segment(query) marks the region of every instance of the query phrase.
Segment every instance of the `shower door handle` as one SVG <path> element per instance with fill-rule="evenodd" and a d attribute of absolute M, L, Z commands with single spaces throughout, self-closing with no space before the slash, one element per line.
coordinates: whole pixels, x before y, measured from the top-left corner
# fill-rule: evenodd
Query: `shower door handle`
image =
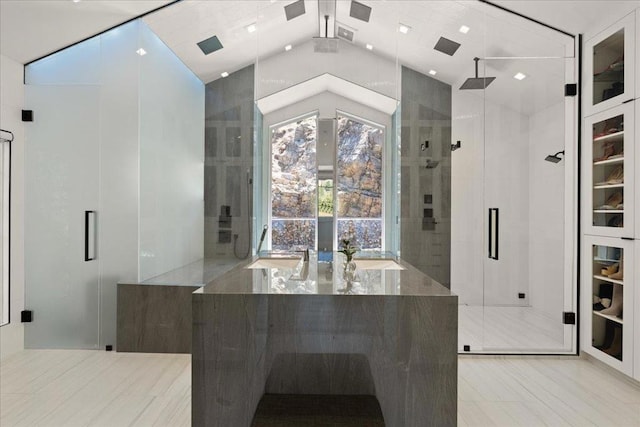
<path fill-rule="evenodd" d="M 95 234 L 96 220 L 95 222 L 96 212 L 94 211 L 89 210 L 85 211 L 84 238 L 84 262 L 95 260 L 96 259 L 95 250 Z"/>
<path fill-rule="evenodd" d="M 489 208 L 488 213 L 488 256 L 490 259 L 499 260 L 499 208 Z"/>

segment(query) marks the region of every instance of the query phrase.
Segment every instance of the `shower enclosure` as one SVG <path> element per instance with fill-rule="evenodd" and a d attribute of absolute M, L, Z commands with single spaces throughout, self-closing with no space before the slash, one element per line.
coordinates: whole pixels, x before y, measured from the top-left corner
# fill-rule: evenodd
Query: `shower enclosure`
<path fill-rule="evenodd" d="M 577 110 L 578 98 L 573 95 L 571 84 L 577 82 L 577 64 L 573 38 L 533 23 L 523 23 L 522 31 L 535 31 L 525 36 L 529 46 L 509 46 L 509 56 L 505 46 L 498 46 L 498 29 L 509 25 L 487 15 L 482 30 L 485 41 L 485 56 L 479 60 L 479 78 L 495 78 L 473 88 L 459 85 L 453 88 L 453 117 L 452 143 L 461 145 L 452 154 L 452 250 L 451 289 L 459 295 L 459 352 L 518 353 L 573 353 L 576 347 L 576 281 L 576 242 Z M 467 74 L 473 79 L 477 78 L 470 64 Z"/>
<path fill-rule="evenodd" d="M 254 187 L 254 230 L 270 224 L 269 247 L 285 249 L 297 246 L 337 249 L 343 225 L 349 224 L 348 235 L 382 236 L 371 247 L 391 250 L 459 295 L 459 352 L 494 353 L 574 353 L 576 348 L 576 250 L 577 102 L 570 85 L 577 83 L 576 39 L 568 35 L 481 2 L 441 2 L 397 1 L 375 3 L 374 13 L 411 20 L 409 35 L 394 31 L 392 55 L 385 57 L 361 45 L 371 29 L 349 19 L 348 2 L 338 2 L 331 12 L 337 27 L 348 21 L 359 29 L 357 42 L 336 40 L 337 51 L 318 52 L 311 41 L 303 40 L 278 55 L 258 39 L 255 96 L 259 120 L 254 158 L 254 177 L 260 186 Z M 322 127 L 333 121 L 331 133 L 341 135 L 338 110 L 380 125 L 384 132 L 381 177 L 381 214 L 365 217 L 359 213 L 341 214 L 342 195 L 362 194 L 353 188 L 343 191 L 338 160 L 323 161 Z M 291 151 L 274 145 L 273 135 L 292 135 L 309 119 L 307 128 L 298 130 L 309 138 L 299 142 L 304 173 L 293 179 L 282 167 L 283 155 L 291 159 Z M 413 36 L 436 43 L 441 36 L 458 47 L 449 52 L 437 52 L 424 44 L 413 44 Z M 451 62 L 458 64 L 458 73 L 439 72 Z M 340 153 L 340 136 L 336 137 L 332 153 Z M 377 119 L 369 114 L 371 109 L 385 112 Z M 463 25 L 472 29 L 463 35 L 457 30 Z M 381 102 L 371 103 L 369 96 L 382 96 Z M 257 19 L 257 27 L 270 25 L 266 20 Z M 391 99 L 392 108 L 382 108 L 385 99 Z M 306 12 L 320 13 L 321 3 Z M 557 162 L 544 161 L 555 154 Z M 273 181 L 275 167 L 280 178 Z"/>

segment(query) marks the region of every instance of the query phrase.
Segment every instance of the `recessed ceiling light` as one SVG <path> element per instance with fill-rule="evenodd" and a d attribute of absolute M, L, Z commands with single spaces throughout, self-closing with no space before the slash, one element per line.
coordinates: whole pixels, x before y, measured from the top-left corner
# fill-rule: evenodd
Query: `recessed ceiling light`
<path fill-rule="evenodd" d="M 252 33 L 256 31 L 256 24 L 255 23 L 248 25 L 246 28 L 249 33 Z"/>
<path fill-rule="evenodd" d="M 437 74 L 437 71 L 433 70 L 430 70 L 428 73 L 433 76 Z"/>
<path fill-rule="evenodd" d="M 228 77 L 229 73 L 225 71 L 226 72 L 222 72 L 221 75 L 223 78 L 224 78 Z"/>
<path fill-rule="evenodd" d="M 412 28 L 404 24 L 399 24 L 399 28 L 398 29 L 400 33 L 407 34 L 410 30 Z"/>
<path fill-rule="evenodd" d="M 366 48 L 369 50 L 373 50 L 373 45 L 369 44 L 366 44 Z"/>
<path fill-rule="evenodd" d="M 71 0 L 75 3 L 79 3 L 81 1 L 79 0 Z"/>
<path fill-rule="evenodd" d="M 292 49 L 292 45 L 290 44 L 285 46 L 285 51 L 290 51 Z"/>
<path fill-rule="evenodd" d="M 527 77 L 526 75 L 520 72 L 519 72 L 513 76 L 514 78 L 518 80 L 522 80 Z"/>
<path fill-rule="evenodd" d="M 147 51 L 142 48 L 140 48 L 135 52 L 139 55 L 142 56 L 146 55 Z"/>
<path fill-rule="evenodd" d="M 462 25 L 459 30 L 459 32 L 464 33 L 462 34 L 467 34 L 469 32 L 470 28 L 468 26 Z"/>

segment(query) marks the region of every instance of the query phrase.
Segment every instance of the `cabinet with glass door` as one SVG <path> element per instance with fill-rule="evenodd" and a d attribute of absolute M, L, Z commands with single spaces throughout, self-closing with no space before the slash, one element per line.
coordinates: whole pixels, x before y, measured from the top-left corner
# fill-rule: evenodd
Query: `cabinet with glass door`
<path fill-rule="evenodd" d="M 584 59 L 585 69 L 584 73 L 585 83 L 584 110 L 586 116 L 609 109 L 635 98 L 636 46 L 635 11 L 597 35 L 585 42 Z"/>
<path fill-rule="evenodd" d="M 637 357 L 634 348 L 634 269 L 635 265 L 634 250 L 634 242 L 617 238 L 597 237 L 586 237 L 584 244 L 583 258 L 584 262 L 583 281 L 584 285 L 583 306 L 585 326 L 584 333 L 585 351 L 594 357 L 612 366 L 630 376 L 634 375 L 634 364 Z"/>

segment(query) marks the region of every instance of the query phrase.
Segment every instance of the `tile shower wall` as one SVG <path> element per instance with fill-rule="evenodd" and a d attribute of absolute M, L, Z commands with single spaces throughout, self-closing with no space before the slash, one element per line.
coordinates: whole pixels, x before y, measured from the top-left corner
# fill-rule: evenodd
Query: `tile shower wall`
<path fill-rule="evenodd" d="M 205 169 L 204 173 L 205 227 L 204 252 L 206 258 L 227 257 L 234 257 L 234 235 L 238 235 L 236 253 L 241 257 L 250 252 L 250 234 L 249 220 L 252 214 L 250 198 L 252 194 L 248 181 L 253 175 L 254 81 L 254 66 L 252 65 L 231 74 L 227 77 L 216 80 L 206 85 L 205 94 Z"/>
<path fill-rule="evenodd" d="M 451 214 L 451 86 L 403 66 L 402 71 L 401 135 L 401 257 L 445 286 L 450 287 Z"/>

